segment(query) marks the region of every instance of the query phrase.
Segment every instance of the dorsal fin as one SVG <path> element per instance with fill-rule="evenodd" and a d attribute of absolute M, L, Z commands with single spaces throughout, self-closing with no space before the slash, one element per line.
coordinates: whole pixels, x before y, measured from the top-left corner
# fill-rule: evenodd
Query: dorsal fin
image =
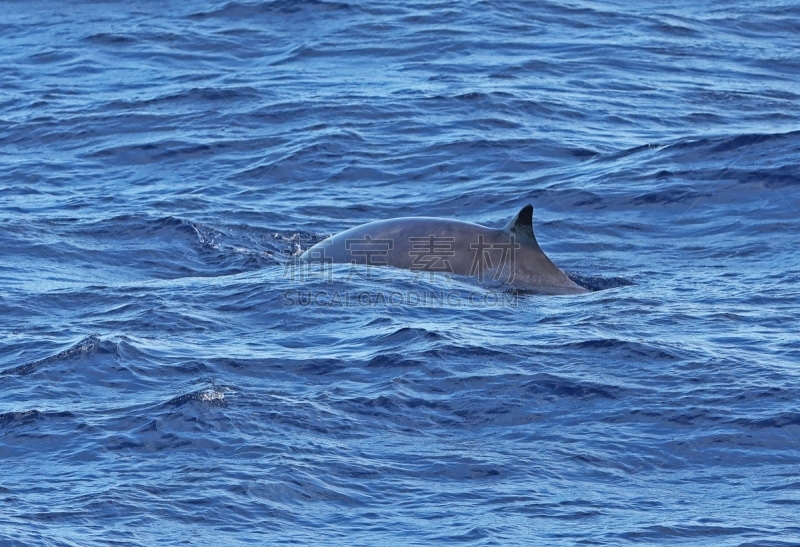
<path fill-rule="evenodd" d="M 523 240 L 538 246 L 533 230 L 532 224 L 533 210 L 533 206 L 529 204 L 523 207 L 512 219 L 504 229 L 514 234 L 519 240 Z"/>

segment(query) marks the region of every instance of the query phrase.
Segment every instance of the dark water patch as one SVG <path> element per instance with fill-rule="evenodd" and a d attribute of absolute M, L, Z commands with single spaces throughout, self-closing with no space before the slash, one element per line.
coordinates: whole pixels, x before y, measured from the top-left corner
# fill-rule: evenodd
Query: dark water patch
<path fill-rule="evenodd" d="M 403 343 L 419 341 L 426 342 L 436 342 L 443 339 L 443 335 L 435 331 L 432 331 L 422 328 L 403 327 L 395 331 L 382 337 L 382 341 L 385 343 L 390 343 L 394 344 L 399 343 Z"/>
<path fill-rule="evenodd" d="M 621 396 L 622 390 L 615 386 L 606 386 L 591 382 L 578 380 L 549 374 L 540 374 L 534 379 L 523 382 L 520 386 L 527 394 L 541 394 L 580 400 L 605 399 L 617 399 Z"/>
<path fill-rule="evenodd" d="M 461 459 L 447 464 L 434 464 L 426 472 L 438 479 L 453 480 L 473 480 L 499 478 L 503 473 L 502 467 L 491 464 Z"/>
<path fill-rule="evenodd" d="M 333 11 L 347 10 L 351 8 L 350 4 L 341 2 L 328 2 L 320 0 L 304 0 L 296 2 L 283 0 L 274 0 L 270 2 L 259 3 L 241 2 L 229 2 L 222 7 L 213 11 L 193 13 L 190 17 L 194 19 L 223 18 L 238 19 L 256 17 L 267 14 L 290 15 L 301 13 L 308 15 L 324 14 Z"/>
<path fill-rule="evenodd" d="M 41 411 L 33 409 L 33 410 L 0 413 L 0 430 L 4 431 L 0 438 L 4 435 L 9 435 L 13 432 L 15 435 L 19 435 L 18 429 L 37 424 L 43 421 L 69 419 L 76 418 L 73 413 L 66 411 Z"/>
<path fill-rule="evenodd" d="M 774 140 L 797 140 L 800 136 L 800 131 L 778 134 L 746 134 L 720 140 L 720 141 L 711 148 L 711 152 L 725 152 L 742 148 L 743 147 L 752 147 L 764 144 Z"/>
<path fill-rule="evenodd" d="M 724 419 L 724 415 L 712 409 L 700 408 L 688 408 L 684 411 L 678 412 L 674 412 L 669 415 L 665 416 L 666 420 L 681 426 L 694 427 L 705 426 L 722 422 Z"/>
<path fill-rule="evenodd" d="M 609 350 L 617 352 L 628 353 L 633 354 L 637 356 L 673 360 L 678 358 L 675 355 L 660 349 L 655 348 L 639 342 L 634 342 L 616 339 L 593 339 L 569 344 L 570 347 L 575 347 L 579 349 L 598 350 Z"/>
<path fill-rule="evenodd" d="M 128 45 L 138 42 L 134 37 L 123 34 L 105 33 L 97 33 L 86 37 L 85 40 L 93 44 L 102 46 L 107 45 L 115 46 Z"/>
<path fill-rule="evenodd" d="M 304 358 L 301 354 L 292 358 L 254 359 L 250 360 L 242 359 L 226 359 L 216 358 L 211 361 L 215 368 L 219 367 L 236 371 L 240 373 L 255 374 L 262 376 L 272 373 L 278 373 L 282 372 L 290 374 L 313 378 L 329 376 L 336 376 L 336 373 L 347 370 L 348 362 L 339 359 L 329 358 Z"/>
<path fill-rule="evenodd" d="M 670 36 L 691 37 L 700 37 L 703 35 L 700 31 L 681 24 L 673 24 L 662 21 L 657 21 L 650 25 L 650 28 L 656 32 L 665 34 Z"/>
<path fill-rule="evenodd" d="M 0 427 L 3 428 L 16 425 L 22 425 L 34 423 L 44 416 L 39 410 L 29 410 L 31 411 L 12 412 L 8 412 L 0 414 Z"/>
<path fill-rule="evenodd" d="M 576 207 L 592 207 L 596 209 L 601 209 L 607 206 L 604 197 L 598 194 L 591 192 L 576 192 L 578 195 L 572 198 L 572 205 Z"/>
<path fill-rule="evenodd" d="M 412 359 L 408 359 L 397 353 L 388 353 L 375 356 L 365 365 L 367 368 L 378 369 L 417 369 L 424 366 L 423 362 Z"/>
<path fill-rule="evenodd" d="M 750 177 L 745 178 L 743 177 L 738 179 L 742 182 L 749 182 L 748 179 L 762 182 L 766 188 L 773 189 L 790 189 L 794 187 L 800 186 L 800 168 L 796 165 L 785 165 L 771 169 L 764 169 L 752 173 Z M 791 199 L 795 204 L 798 200 L 790 196 L 782 199 Z"/>
<path fill-rule="evenodd" d="M 764 429 L 780 429 L 787 428 L 794 429 L 795 426 L 800 426 L 800 413 L 792 411 L 793 412 L 784 412 L 771 416 L 765 417 L 742 418 L 730 421 L 730 423 L 747 429 L 759 430 Z"/>
<path fill-rule="evenodd" d="M 169 239 L 177 237 L 184 239 L 193 239 L 197 237 L 197 228 L 191 221 L 171 216 L 153 219 L 143 215 L 136 215 L 126 214 L 116 216 L 109 219 L 91 223 L 81 230 L 83 234 L 103 240 L 122 238 L 138 241 L 144 238 L 164 238 Z"/>
<path fill-rule="evenodd" d="M 713 113 L 701 112 L 694 112 L 685 116 L 686 121 L 690 123 L 708 123 L 721 122 L 724 120 L 722 116 Z"/>
<path fill-rule="evenodd" d="M 201 159 L 212 155 L 225 148 L 224 144 L 213 145 L 203 144 L 195 144 L 178 141 L 161 141 L 141 144 L 117 146 L 91 152 L 86 157 L 90 159 L 98 159 L 111 160 L 127 165 L 139 165 L 167 161 L 194 159 Z"/>
<path fill-rule="evenodd" d="M 159 277 L 194 275 L 201 276 L 237 273 L 280 263 L 290 254 L 295 252 L 302 241 L 301 234 L 282 234 L 266 228 L 237 225 L 209 225 L 199 222 L 170 216 L 161 218 L 139 215 L 121 215 L 113 218 L 75 227 L 70 231 L 95 252 L 99 251 L 109 254 L 108 259 L 128 264 L 130 268 L 141 268 L 145 271 L 159 270 Z M 118 255 L 118 248 L 127 249 L 124 258 Z"/>
<path fill-rule="evenodd" d="M 573 281 L 579 285 L 593 291 L 600 291 L 623 287 L 628 287 L 636 284 L 631 280 L 620 277 L 608 277 L 593 275 L 584 275 L 573 272 L 567 272 L 567 276 Z"/>
<path fill-rule="evenodd" d="M 717 158 L 724 161 L 724 166 L 730 168 L 738 168 L 743 162 L 750 163 L 755 155 L 761 155 L 767 149 L 772 148 L 774 152 L 783 151 L 796 153 L 800 144 L 800 131 L 791 131 L 784 133 L 773 133 L 741 134 L 732 136 L 701 138 L 701 139 L 681 141 L 668 145 L 659 152 L 659 157 L 668 158 L 675 160 L 706 160 Z"/>
<path fill-rule="evenodd" d="M 135 113 L 142 114 L 141 110 L 150 110 L 150 113 L 160 117 L 152 118 L 152 122 L 159 122 L 167 127 L 171 126 L 175 119 L 170 115 L 169 107 L 177 108 L 181 105 L 187 105 L 193 107 L 201 103 L 230 103 L 242 100 L 257 101 L 264 96 L 257 88 L 246 86 L 220 86 L 218 87 L 195 87 L 178 92 L 168 93 L 151 97 L 121 100 L 116 98 L 106 103 L 95 106 L 101 112 L 119 112 L 129 116 Z M 96 155 L 100 156 L 109 153 L 106 151 L 97 151 Z M 155 147 L 151 143 L 138 146 L 146 146 Z"/>
<path fill-rule="evenodd" d="M 49 51 L 45 51 L 39 52 L 30 56 L 29 59 L 32 63 L 39 64 L 58 63 L 70 61 L 75 58 L 74 54 L 68 51 L 58 50 L 51 50 Z"/>
<path fill-rule="evenodd" d="M 361 396 L 346 399 L 335 404 L 336 408 L 357 420 L 359 416 L 374 422 L 381 422 L 379 429 L 398 427 L 415 432 L 432 425 L 440 424 L 445 425 L 463 422 L 463 419 L 453 414 L 451 406 L 448 402 L 431 400 L 417 397 L 401 396 L 393 394 L 382 394 L 374 396 Z"/>
<path fill-rule="evenodd" d="M 672 526 L 654 525 L 637 531 L 623 532 L 616 534 L 617 538 L 633 541 L 653 541 L 657 539 L 672 538 L 693 538 L 698 540 L 702 538 L 725 538 L 731 536 L 747 536 L 761 532 L 760 528 L 748 527 L 736 527 L 713 525 L 679 525 Z"/>
<path fill-rule="evenodd" d="M 766 501 L 766 503 L 778 505 L 784 505 L 795 506 L 800 505 L 800 499 L 772 499 Z"/>
<path fill-rule="evenodd" d="M 61 363 L 66 361 L 79 360 L 95 354 L 99 352 L 108 352 L 110 348 L 102 346 L 100 338 L 93 335 L 82 340 L 76 344 L 54 355 L 37 360 L 25 363 L 0 371 L 0 375 L 25 375 L 30 374 L 42 368 L 55 363 Z"/>
<path fill-rule="evenodd" d="M 660 206 L 673 205 L 689 205 L 705 198 L 712 198 L 715 194 L 704 192 L 699 192 L 693 189 L 676 187 L 664 190 L 642 194 L 629 201 L 630 203 L 637 206 L 652 206 L 656 205 Z M 655 174 L 655 178 L 672 177 L 671 173 L 663 171 Z"/>
<path fill-rule="evenodd" d="M 762 491 L 769 491 L 792 490 L 800 490 L 800 481 L 792 481 L 792 482 L 777 484 L 779 485 L 766 486 L 762 486 L 757 488 L 757 490 Z"/>
<path fill-rule="evenodd" d="M 426 356 L 449 361 L 455 359 L 485 359 L 489 358 L 494 359 L 511 358 L 513 354 L 497 347 L 488 347 L 484 345 L 473 345 L 467 344 L 465 345 L 443 343 L 436 347 L 425 351 L 424 354 Z"/>

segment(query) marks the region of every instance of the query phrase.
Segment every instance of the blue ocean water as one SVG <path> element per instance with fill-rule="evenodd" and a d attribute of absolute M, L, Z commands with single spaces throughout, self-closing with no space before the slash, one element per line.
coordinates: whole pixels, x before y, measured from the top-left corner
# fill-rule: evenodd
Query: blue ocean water
<path fill-rule="evenodd" d="M 577 544 L 800 545 L 800 248 L 800 7 L 789 0 L 711 2 L 482 2 L 287 1 L 259 2 L 55 2 L 34 0 L 0 5 L 0 520 L 0 545 L 572 545 Z M 289 258 L 330 234 L 362 223 L 400 216 L 441 216 L 501 227 L 527 202 L 535 206 L 534 227 L 544 252 L 592 294 L 558 297 L 508 292 L 462 279 L 420 278 L 402 271 L 353 272 L 337 267 L 330 278 L 286 275 Z"/>

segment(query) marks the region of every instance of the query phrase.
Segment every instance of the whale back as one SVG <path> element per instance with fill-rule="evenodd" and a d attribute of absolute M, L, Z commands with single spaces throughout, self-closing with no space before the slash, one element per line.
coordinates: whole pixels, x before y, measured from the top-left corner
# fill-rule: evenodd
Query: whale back
<path fill-rule="evenodd" d="M 480 282 L 500 281 L 519 288 L 555 294 L 573 294 L 587 291 L 577 285 L 548 258 L 537 242 L 532 226 L 533 208 L 529 203 L 523 207 L 504 228 L 491 228 L 463 221 L 431 217 L 406 217 L 378 221 L 355 227 L 330 237 L 309 249 L 300 256 L 301 260 L 323 264 L 344 263 L 394 267 L 424 272 L 438 272 L 477 277 Z"/>

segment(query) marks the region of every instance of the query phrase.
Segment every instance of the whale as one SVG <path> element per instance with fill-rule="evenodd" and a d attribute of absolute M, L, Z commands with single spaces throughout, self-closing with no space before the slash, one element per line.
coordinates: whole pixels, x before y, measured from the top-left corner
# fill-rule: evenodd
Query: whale
<path fill-rule="evenodd" d="M 430 217 L 405 217 L 371 222 L 343 231 L 315 244 L 300 255 L 299 261 L 313 265 L 321 269 L 333 264 L 344 264 L 399 268 L 433 276 L 437 274 L 467 276 L 487 285 L 499 285 L 514 289 L 553 295 L 571 295 L 591 292 L 570 279 L 541 249 L 533 232 L 533 205 L 527 204 L 502 228 L 494 228 L 459 220 Z"/>

